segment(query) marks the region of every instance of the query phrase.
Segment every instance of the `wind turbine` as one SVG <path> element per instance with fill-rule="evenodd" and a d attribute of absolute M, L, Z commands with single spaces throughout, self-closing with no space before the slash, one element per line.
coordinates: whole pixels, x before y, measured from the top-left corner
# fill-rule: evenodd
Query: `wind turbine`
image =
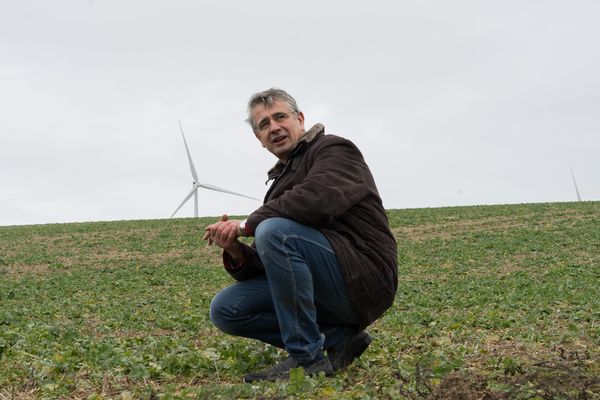
<path fill-rule="evenodd" d="M 572 165 L 569 165 L 573 181 L 575 187 L 576 193 L 579 202 L 581 199 L 577 184 L 575 178 L 573 170 L 571 166 Z"/>
<path fill-rule="evenodd" d="M 217 186 L 202 183 L 198 182 L 198 177 L 183 131 L 180 121 L 178 121 L 180 129 L 183 139 L 186 150 L 191 172 L 193 179 L 193 188 L 187 195 L 171 216 L 171 219 L 192 196 L 194 196 L 194 217 L 198 217 L 198 189 L 203 188 L 211 190 L 230 194 L 255 200 L 259 199 L 252 197 L 217 187 Z"/>

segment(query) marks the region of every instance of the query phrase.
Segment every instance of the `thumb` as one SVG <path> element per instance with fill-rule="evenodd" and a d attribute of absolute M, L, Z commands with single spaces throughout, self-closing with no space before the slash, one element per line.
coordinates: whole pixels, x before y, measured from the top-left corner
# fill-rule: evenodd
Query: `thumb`
<path fill-rule="evenodd" d="M 227 214 L 223 214 L 220 219 L 220 221 L 228 221 L 229 219 L 228 215 Z"/>

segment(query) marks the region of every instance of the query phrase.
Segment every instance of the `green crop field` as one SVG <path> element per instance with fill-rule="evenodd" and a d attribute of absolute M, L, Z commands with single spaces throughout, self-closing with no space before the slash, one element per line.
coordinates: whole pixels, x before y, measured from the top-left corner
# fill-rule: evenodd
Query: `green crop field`
<path fill-rule="evenodd" d="M 305 377 L 299 369 L 288 382 L 242 384 L 242 374 L 270 365 L 283 356 L 278 350 L 254 341 L 224 335 L 211 325 L 207 311 L 212 296 L 232 280 L 222 269 L 219 249 L 205 246 L 200 234 L 212 218 L 0 227 L 0 399 L 47 398 L 116 399 L 222 398 L 399 399 L 600 399 L 600 202 L 568 203 L 399 210 L 389 210 L 389 219 L 398 242 L 399 288 L 394 306 L 369 329 L 376 339 L 358 362 L 332 377 Z"/>

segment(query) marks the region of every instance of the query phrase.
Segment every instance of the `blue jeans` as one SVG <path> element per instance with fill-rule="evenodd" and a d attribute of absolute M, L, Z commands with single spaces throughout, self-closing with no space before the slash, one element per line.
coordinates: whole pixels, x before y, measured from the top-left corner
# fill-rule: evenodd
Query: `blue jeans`
<path fill-rule="evenodd" d="M 255 244 L 265 270 L 265 275 L 236 283 L 224 289 L 215 296 L 210 306 L 210 318 L 217 327 L 226 333 L 260 340 L 286 350 L 289 354 L 302 363 L 321 357 L 323 350 L 339 348 L 349 336 L 357 331 L 359 318 L 350 305 L 344 280 L 334 252 L 328 241 L 318 230 L 284 218 L 270 218 L 259 224 L 255 233 Z"/>

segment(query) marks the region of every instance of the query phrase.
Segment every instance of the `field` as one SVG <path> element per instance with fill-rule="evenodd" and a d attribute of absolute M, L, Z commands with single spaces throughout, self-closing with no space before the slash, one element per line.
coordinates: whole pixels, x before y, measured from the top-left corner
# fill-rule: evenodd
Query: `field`
<path fill-rule="evenodd" d="M 600 399 L 600 202 L 567 203 L 401 210 L 389 210 L 390 222 L 399 245 L 399 289 L 394 307 L 369 329 L 376 339 L 359 361 L 333 377 L 306 377 L 298 370 L 289 382 L 242 384 L 241 375 L 276 362 L 283 355 L 267 345 L 218 333 L 208 320 L 208 306 L 213 295 L 232 280 L 222 269 L 218 248 L 206 247 L 200 236 L 203 229 L 213 218 L 0 227 L 0 399 L 45 398 L 119 399 L 221 398 L 397 399 Z"/>

